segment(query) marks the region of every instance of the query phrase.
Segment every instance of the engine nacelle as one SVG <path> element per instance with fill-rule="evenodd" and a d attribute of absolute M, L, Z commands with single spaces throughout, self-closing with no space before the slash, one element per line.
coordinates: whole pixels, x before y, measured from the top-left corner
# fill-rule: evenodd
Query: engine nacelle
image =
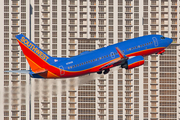
<path fill-rule="evenodd" d="M 135 57 L 128 59 L 126 63 L 122 65 L 121 66 L 121 67 L 126 69 L 130 69 L 140 66 L 144 64 L 144 58 L 141 56 L 135 56 Z"/>

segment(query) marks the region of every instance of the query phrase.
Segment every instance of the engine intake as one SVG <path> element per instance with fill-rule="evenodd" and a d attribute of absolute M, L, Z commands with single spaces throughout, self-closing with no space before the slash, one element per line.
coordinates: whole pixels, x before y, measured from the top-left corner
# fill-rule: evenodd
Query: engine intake
<path fill-rule="evenodd" d="M 126 69 L 130 69 L 140 66 L 144 64 L 144 58 L 141 56 L 135 56 L 135 57 L 128 59 L 126 63 L 122 65 L 121 66 L 121 67 Z"/>

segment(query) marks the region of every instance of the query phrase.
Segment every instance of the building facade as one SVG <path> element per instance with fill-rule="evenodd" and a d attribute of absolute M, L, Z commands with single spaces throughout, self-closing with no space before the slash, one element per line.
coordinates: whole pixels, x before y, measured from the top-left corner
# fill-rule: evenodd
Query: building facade
<path fill-rule="evenodd" d="M 82 120 L 138 120 L 152 120 L 156 119 L 163 120 L 175 120 L 180 119 L 179 110 L 179 49 L 180 15 L 180 1 L 176 0 L 145 0 L 141 1 L 137 0 L 28 0 L 5 0 L 0 2 L 2 7 L 0 9 L 2 14 L 0 20 L 3 27 L 1 27 L 2 47 L 1 60 L 2 67 L 1 71 L 2 78 L 0 95 L 4 98 L 0 101 L 3 105 L 0 109 L 2 109 L 0 115 L 5 120 L 13 119 L 14 120 L 18 119 L 27 120 L 32 119 L 39 120 L 37 119 Z M 50 55 L 54 57 L 72 57 L 79 54 L 84 51 L 90 51 L 133 38 L 150 34 L 160 34 L 173 39 L 172 45 L 167 48 L 164 55 L 153 55 L 145 57 L 145 65 L 130 70 L 120 69 L 114 68 L 108 75 L 95 75 L 78 78 L 68 79 L 53 79 L 49 80 L 43 79 L 31 79 L 29 75 L 10 73 L 5 73 L 2 71 L 11 70 L 28 70 L 29 66 L 16 40 L 15 35 L 22 33 L 29 38 L 43 50 Z"/>

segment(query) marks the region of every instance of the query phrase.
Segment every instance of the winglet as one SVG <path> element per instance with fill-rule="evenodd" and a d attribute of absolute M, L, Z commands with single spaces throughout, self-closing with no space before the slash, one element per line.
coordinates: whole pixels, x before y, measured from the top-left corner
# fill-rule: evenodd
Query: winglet
<path fill-rule="evenodd" d="M 122 51 L 117 47 L 116 48 L 116 49 L 121 59 L 122 58 L 126 58 L 126 57 Z"/>

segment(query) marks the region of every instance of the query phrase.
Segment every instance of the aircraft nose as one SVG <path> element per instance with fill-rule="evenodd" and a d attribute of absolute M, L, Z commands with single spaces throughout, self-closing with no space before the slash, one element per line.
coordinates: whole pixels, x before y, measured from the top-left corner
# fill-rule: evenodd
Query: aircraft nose
<path fill-rule="evenodd" d="M 174 41 L 170 38 L 167 38 L 169 46 L 172 42 Z"/>

